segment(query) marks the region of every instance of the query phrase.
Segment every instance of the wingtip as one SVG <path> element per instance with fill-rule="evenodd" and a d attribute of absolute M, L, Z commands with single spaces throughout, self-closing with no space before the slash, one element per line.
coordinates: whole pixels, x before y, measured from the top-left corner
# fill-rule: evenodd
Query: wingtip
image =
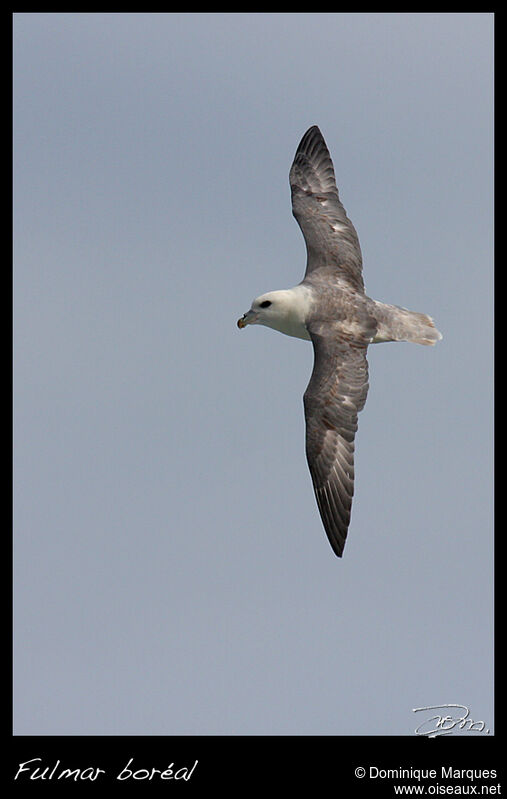
<path fill-rule="evenodd" d="M 306 131 L 303 135 L 301 139 L 298 147 L 298 151 L 302 150 L 308 145 L 311 140 L 315 139 L 319 139 L 323 140 L 323 136 L 320 129 L 317 125 L 311 125 Z"/>
<path fill-rule="evenodd" d="M 323 139 L 322 133 L 318 125 L 313 125 L 308 128 L 303 137 L 303 139 L 318 138 Z"/>
<path fill-rule="evenodd" d="M 338 558 L 342 558 L 344 553 L 345 541 L 342 543 L 340 543 L 336 541 L 333 542 L 330 540 L 331 545 L 333 550 L 335 554 Z"/>

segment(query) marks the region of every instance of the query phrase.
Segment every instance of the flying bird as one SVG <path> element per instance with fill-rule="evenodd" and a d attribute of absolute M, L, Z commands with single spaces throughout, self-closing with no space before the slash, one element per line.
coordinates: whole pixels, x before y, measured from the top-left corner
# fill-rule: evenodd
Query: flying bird
<path fill-rule="evenodd" d="M 289 177 L 292 199 L 292 211 L 302 231 L 306 243 L 307 261 L 304 279 L 293 288 L 268 292 L 256 298 L 249 309 L 237 322 L 239 329 L 255 323 L 264 325 L 287 335 L 311 341 L 314 349 L 314 366 L 304 397 L 306 428 L 306 456 L 323 525 L 333 550 L 338 557 L 342 556 L 349 527 L 354 486 L 354 443 L 359 413 L 365 405 L 369 384 L 366 352 L 370 344 L 391 341 L 404 341 L 433 346 L 442 336 L 429 316 L 366 297 L 362 274 L 362 257 L 357 234 L 339 198 L 332 161 L 322 134 L 317 126 L 312 126 L 304 135 L 297 149 Z"/>

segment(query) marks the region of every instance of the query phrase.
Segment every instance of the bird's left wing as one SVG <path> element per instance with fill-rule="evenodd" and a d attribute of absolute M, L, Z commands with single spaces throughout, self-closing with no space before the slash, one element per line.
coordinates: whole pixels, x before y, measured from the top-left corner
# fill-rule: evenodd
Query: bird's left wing
<path fill-rule="evenodd" d="M 366 357 L 367 343 L 347 340 L 332 326 L 327 326 L 324 335 L 318 325 L 309 329 L 314 348 L 314 369 L 304 397 L 306 425 L 306 451 L 309 468 L 322 521 L 331 545 L 337 556 L 341 557 L 349 526 L 354 485 L 354 440 L 357 429 L 358 412 L 364 407 L 368 390 L 368 365 Z"/>
<path fill-rule="evenodd" d="M 356 231 L 339 198 L 332 161 L 324 139 L 318 127 L 313 125 L 304 135 L 299 145 L 289 175 L 292 198 L 292 211 L 303 233 L 307 249 L 307 256 L 306 278 L 317 270 L 327 270 L 329 280 L 339 279 L 349 284 L 357 291 L 364 293 L 361 251 Z"/>

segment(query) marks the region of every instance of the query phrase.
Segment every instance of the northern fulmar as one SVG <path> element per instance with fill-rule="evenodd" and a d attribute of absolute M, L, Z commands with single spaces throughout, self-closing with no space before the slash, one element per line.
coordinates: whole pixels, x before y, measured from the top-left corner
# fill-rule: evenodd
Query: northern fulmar
<path fill-rule="evenodd" d="M 364 406 L 368 390 L 367 348 L 372 342 L 403 341 L 433 346 L 442 337 L 430 316 L 373 300 L 366 295 L 362 275 L 362 258 L 357 234 L 339 198 L 332 161 L 322 134 L 317 126 L 312 126 L 304 135 L 297 149 L 289 177 L 292 200 L 292 211 L 303 233 L 307 250 L 305 279 L 293 288 L 268 292 L 256 298 L 247 312 L 237 322 L 239 329 L 251 324 L 261 324 L 291 336 L 313 341 L 314 366 L 304 397 L 306 428 L 306 455 L 318 506 L 325 531 L 336 556 L 342 556 L 349 526 L 354 485 L 354 440 L 359 412 Z"/>

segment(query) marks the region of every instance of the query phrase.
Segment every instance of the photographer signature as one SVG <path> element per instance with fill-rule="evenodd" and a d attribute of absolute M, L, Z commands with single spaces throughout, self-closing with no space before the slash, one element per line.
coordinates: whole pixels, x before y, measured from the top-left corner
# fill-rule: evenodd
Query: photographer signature
<path fill-rule="evenodd" d="M 436 714 L 422 722 L 415 730 L 415 734 L 431 737 L 436 737 L 442 735 L 452 735 L 455 730 L 463 730 L 467 732 L 480 732 L 489 733 L 484 721 L 474 721 L 470 716 L 469 708 L 463 705 L 457 704 L 442 704 L 417 708 L 413 708 L 413 712 L 430 711 L 436 710 L 439 711 L 453 709 L 453 715 L 442 715 Z M 456 713 L 456 709 L 461 712 Z"/>

